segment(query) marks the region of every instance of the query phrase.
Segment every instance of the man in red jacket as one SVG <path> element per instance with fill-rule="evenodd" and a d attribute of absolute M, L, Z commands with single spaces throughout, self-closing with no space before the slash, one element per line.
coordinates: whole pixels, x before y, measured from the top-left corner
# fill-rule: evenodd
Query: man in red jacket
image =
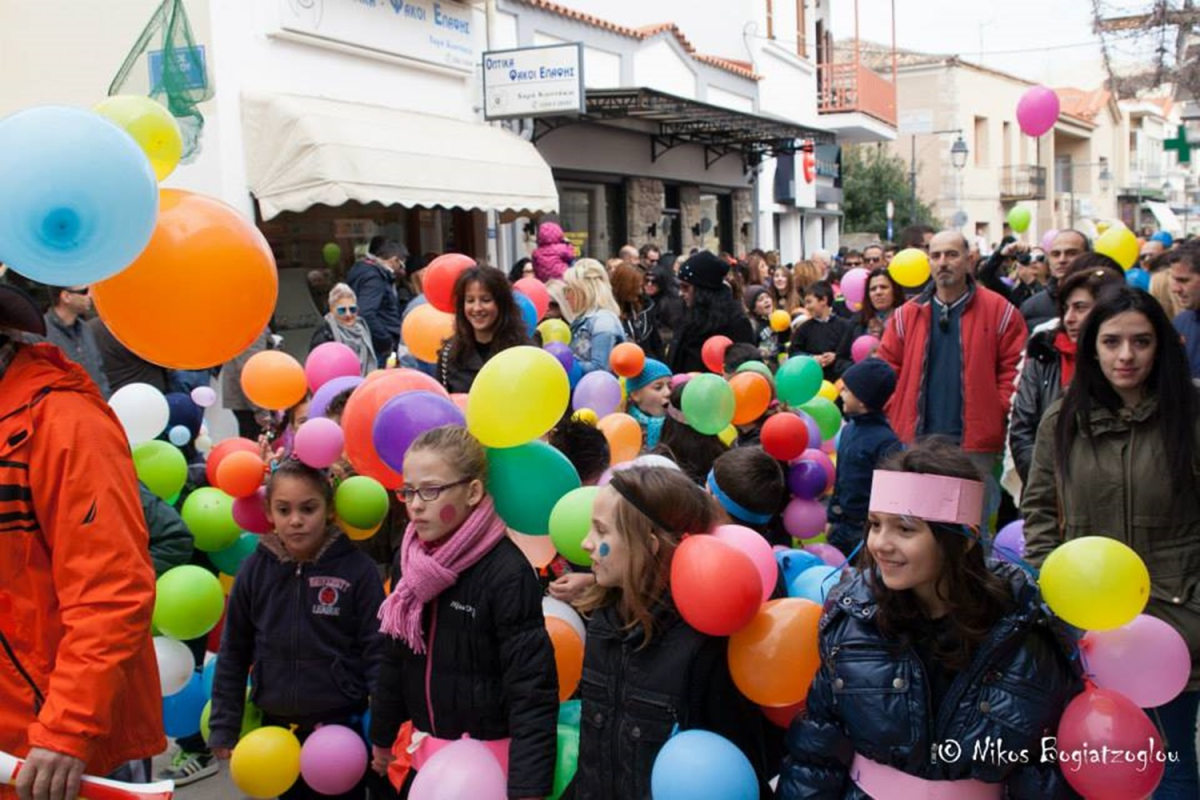
<path fill-rule="evenodd" d="M 899 438 L 908 444 L 921 436 L 939 434 L 958 441 L 987 479 L 988 493 L 985 523 L 999 503 L 998 485 L 991 475 L 1004 447 L 1006 425 L 1020 356 L 1026 337 L 1026 324 L 1017 309 L 999 295 L 977 284 L 970 274 L 969 244 L 959 231 L 942 231 L 933 237 L 928 251 L 934 283 L 921 294 L 901 307 L 889 320 L 877 355 L 892 366 L 898 377 L 897 388 L 885 410 Z"/>

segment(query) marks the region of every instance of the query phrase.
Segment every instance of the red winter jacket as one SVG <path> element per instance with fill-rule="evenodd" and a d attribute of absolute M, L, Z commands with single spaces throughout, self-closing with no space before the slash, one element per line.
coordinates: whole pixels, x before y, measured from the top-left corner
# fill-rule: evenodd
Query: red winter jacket
<path fill-rule="evenodd" d="M 1026 325 L 1018 310 L 1000 295 L 972 282 L 961 321 L 961 334 L 963 354 L 963 449 L 968 452 L 999 453 L 1004 449 L 1005 427 L 1013 394 L 1018 361 L 1026 339 Z M 896 390 L 884 410 L 902 442 L 911 443 L 916 437 L 924 407 L 926 364 L 933 307 L 931 288 L 898 309 L 889 320 L 877 355 L 894 368 L 898 377 Z"/>

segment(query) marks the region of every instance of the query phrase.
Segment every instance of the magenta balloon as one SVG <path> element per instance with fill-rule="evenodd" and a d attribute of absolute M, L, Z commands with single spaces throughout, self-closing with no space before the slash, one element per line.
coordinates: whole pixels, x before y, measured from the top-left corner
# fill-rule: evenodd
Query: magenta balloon
<path fill-rule="evenodd" d="M 339 342 L 325 342 L 312 350 L 305 362 L 305 374 L 310 391 L 315 391 L 329 381 L 338 377 L 361 376 L 361 364 L 357 354 L 351 347 Z"/>
<path fill-rule="evenodd" d="M 1051 229 L 1044 234 L 1041 241 L 1042 249 L 1048 253 L 1051 249 L 1053 241 L 1057 236 L 1059 232 L 1057 229 Z"/>
<path fill-rule="evenodd" d="M 295 434 L 293 448 L 293 454 L 302 462 L 317 469 L 326 469 L 342 457 L 344 445 L 344 433 L 338 424 L 324 417 L 316 417 L 308 420 L 298 428 Z"/>
<path fill-rule="evenodd" d="M 507 782 L 503 769 L 486 746 L 477 740 L 461 739 L 443 747 L 432 756 L 417 773 L 410 790 L 409 800 L 507 800 Z"/>
<path fill-rule="evenodd" d="M 771 546 L 764 537 L 752 529 L 740 525 L 729 524 L 717 526 L 713 531 L 712 535 L 746 554 L 754 564 L 759 573 L 763 588 L 762 599 L 764 603 L 770 599 L 778 580 L 778 566 Z"/>
<path fill-rule="evenodd" d="M 1035 86 L 1028 89 L 1020 98 L 1017 108 L 1017 118 L 1022 131 L 1030 136 L 1038 137 L 1051 130 L 1057 120 L 1060 109 L 1060 102 L 1056 93 L 1050 88 L 1043 86 Z"/>
<path fill-rule="evenodd" d="M 869 273 L 865 268 L 857 267 L 847 271 L 841 280 L 840 287 L 847 304 L 851 306 L 859 306 L 864 302 L 869 278 Z"/>
<path fill-rule="evenodd" d="M 857 363 L 862 361 L 871 356 L 880 345 L 880 341 L 877 337 L 870 335 L 863 335 L 856 338 L 851 347 L 851 356 L 853 361 Z"/>
<path fill-rule="evenodd" d="M 827 521 L 825 505 L 816 500 L 794 497 L 786 506 L 783 516 L 784 527 L 791 536 L 801 540 L 812 538 L 823 532 Z"/>
<path fill-rule="evenodd" d="M 466 421 L 462 410 L 450 399 L 425 391 L 409 391 L 392 398 L 380 409 L 373 426 L 373 442 L 377 453 L 386 464 L 397 472 L 402 472 L 404 457 L 409 447 L 418 436 L 428 430 L 447 425 L 465 425 Z"/>
<path fill-rule="evenodd" d="M 606 371 L 598 370 L 584 375 L 575 388 L 572 400 L 572 406 L 576 411 L 586 408 L 593 410 L 600 419 L 618 410 L 622 399 L 622 392 L 620 384 L 616 377 Z"/>
<path fill-rule="evenodd" d="M 335 396 L 347 390 L 352 390 L 362 383 L 364 379 L 358 375 L 332 378 L 313 393 L 309 408 L 309 418 L 324 417 L 328 406 Z"/>
<path fill-rule="evenodd" d="M 841 568 L 846 562 L 846 557 L 836 546 L 825 543 L 805 544 L 802 549 L 807 552 L 811 553 L 819 558 L 827 565 Z"/>
<path fill-rule="evenodd" d="M 828 481 L 828 475 L 823 466 L 815 461 L 802 459 L 794 463 L 788 468 L 787 477 L 787 488 L 792 495 L 809 500 L 815 499 L 825 492 Z"/>
<path fill-rule="evenodd" d="M 1185 688 L 1191 671 L 1191 660 L 1187 644 L 1175 628 L 1160 619 L 1142 614 L 1129 623 L 1116 629 L 1086 632 L 1081 644 L 1087 670 L 1096 686 L 1120 692 L 1142 708 L 1160 707 L 1177 697 Z"/>
<path fill-rule="evenodd" d="M 317 792 L 324 795 L 339 795 L 349 792 L 361 780 L 367 769 L 368 753 L 364 740 L 350 728 L 339 725 L 323 725 L 315 730 L 303 744 L 300 759 L 300 772 L 306 784 Z"/>
<path fill-rule="evenodd" d="M 260 487 L 255 494 L 244 497 L 234 499 L 232 506 L 232 515 L 235 522 L 242 530 L 253 533 L 264 534 L 273 531 L 273 525 L 266 513 L 266 487 Z"/>

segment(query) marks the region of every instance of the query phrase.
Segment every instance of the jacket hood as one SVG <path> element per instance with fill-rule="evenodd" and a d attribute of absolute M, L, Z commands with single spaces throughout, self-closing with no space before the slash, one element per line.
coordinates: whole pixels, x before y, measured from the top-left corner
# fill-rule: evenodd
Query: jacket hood
<path fill-rule="evenodd" d="M 1026 347 L 1027 357 L 1044 362 L 1053 362 L 1058 360 L 1060 355 L 1054 345 L 1055 338 L 1059 330 L 1057 327 L 1051 329 L 1038 331 L 1031 336 Z"/>
<path fill-rule="evenodd" d="M 538 229 L 537 240 L 538 244 L 543 246 L 558 243 L 563 241 L 563 230 L 559 224 L 552 222 L 542 222 Z"/>
<path fill-rule="evenodd" d="M 1131 424 L 1143 423 L 1157 414 L 1159 404 L 1157 396 L 1151 395 L 1144 399 L 1136 406 L 1131 409 L 1124 408 L 1113 410 L 1101 405 L 1094 406 L 1088 415 L 1088 422 L 1093 434 L 1128 430 Z"/>
<path fill-rule="evenodd" d="M 337 526 L 331 526 L 327 529 L 331 535 L 310 563 L 319 563 L 326 559 L 335 557 L 353 548 L 345 534 Z M 276 558 L 281 564 L 288 564 L 297 563 L 296 559 L 289 553 L 278 535 L 272 532 L 260 535 L 260 549 L 264 550 Z"/>
<path fill-rule="evenodd" d="M 36 394 L 48 391 L 72 391 L 93 395 L 100 403 L 104 402 L 94 382 L 83 368 L 69 359 L 57 346 L 46 343 L 18 344 L 16 354 L 4 375 L 29 390 L 7 391 L 0 394 L 0 417 L 6 416 L 27 403 Z"/>

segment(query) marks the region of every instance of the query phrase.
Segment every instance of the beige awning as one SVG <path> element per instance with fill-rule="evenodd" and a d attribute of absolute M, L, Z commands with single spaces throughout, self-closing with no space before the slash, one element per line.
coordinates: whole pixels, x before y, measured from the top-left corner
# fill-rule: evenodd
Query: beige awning
<path fill-rule="evenodd" d="M 246 93 L 241 97 L 248 182 L 265 221 L 285 211 L 300 212 L 318 203 L 337 207 L 349 201 L 394 205 L 526 212 L 554 212 L 558 206 L 557 192 L 549 166 L 531 143 L 505 129 L 489 125 L 377 106 L 307 96 L 269 93 Z"/>

